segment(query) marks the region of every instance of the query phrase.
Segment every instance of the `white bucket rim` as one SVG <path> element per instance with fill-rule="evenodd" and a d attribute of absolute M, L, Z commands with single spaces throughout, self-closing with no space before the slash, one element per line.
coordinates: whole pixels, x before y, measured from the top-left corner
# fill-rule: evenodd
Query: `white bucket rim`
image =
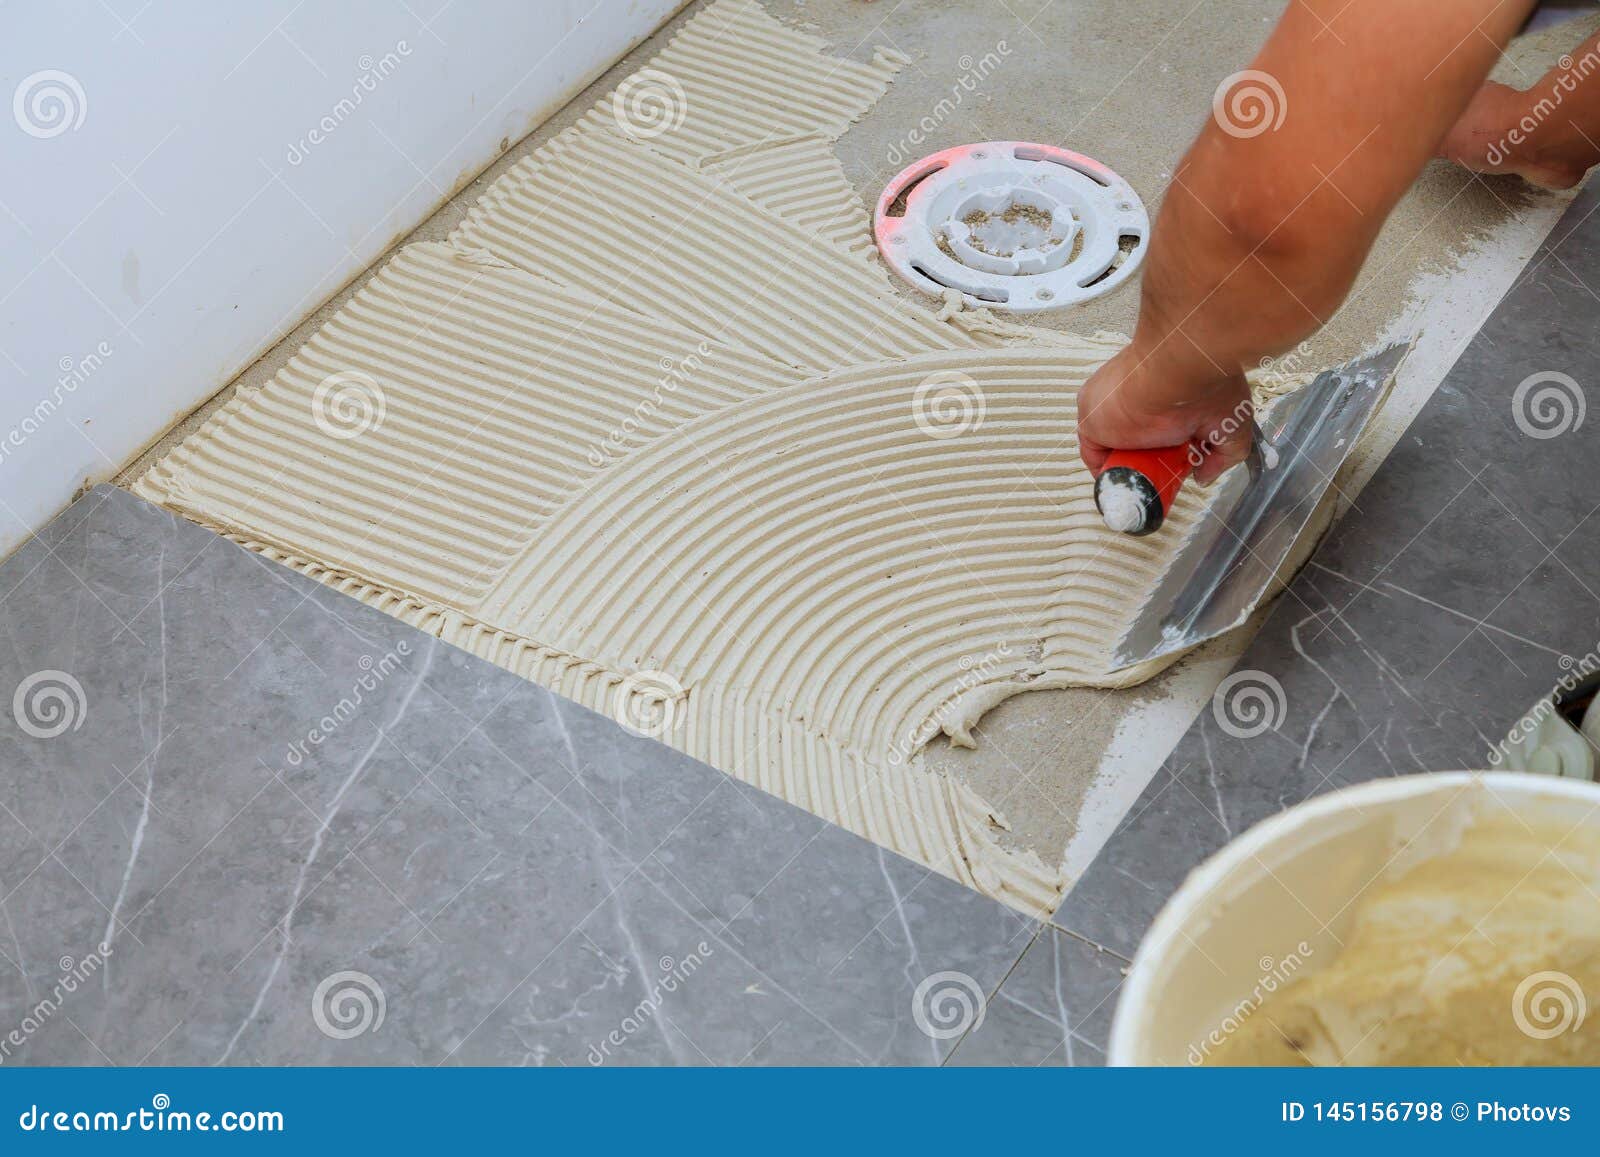
<path fill-rule="evenodd" d="M 1186 921 L 1198 908 L 1197 900 L 1225 881 L 1245 859 L 1257 856 L 1287 835 L 1327 816 L 1480 783 L 1491 792 L 1584 800 L 1600 805 L 1600 784 L 1548 775 L 1503 771 L 1449 771 L 1417 774 L 1358 783 L 1309 799 L 1264 819 L 1230 841 L 1192 870 L 1164 905 L 1139 943 L 1119 996 L 1107 1050 L 1108 1066 L 1129 1066 L 1144 1063 L 1137 1059 L 1137 1044 L 1143 1025 L 1136 1021 L 1137 1010 L 1151 1007 L 1157 964 L 1183 936 Z"/>

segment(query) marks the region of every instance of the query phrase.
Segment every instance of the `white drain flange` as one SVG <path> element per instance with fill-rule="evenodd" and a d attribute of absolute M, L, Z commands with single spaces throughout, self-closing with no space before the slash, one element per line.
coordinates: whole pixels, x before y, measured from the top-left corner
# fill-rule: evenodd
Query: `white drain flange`
<path fill-rule="evenodd" d="M 919 160 L 899 173 L 881 194 L 874 215 L 874 237 L 882 257 L 901 277 L 925 292 L 938 295 L 953 287 L 971 304 L 1003 311 L 1031 312 L 1064 307 L 1100 296 L 1127 280 L 1142 260 L 1150 224 L 1139 196 L 1116 173 L 1092 159 L 1064 149 L 1026 142 L 992 141 L 950 148 Z"/>

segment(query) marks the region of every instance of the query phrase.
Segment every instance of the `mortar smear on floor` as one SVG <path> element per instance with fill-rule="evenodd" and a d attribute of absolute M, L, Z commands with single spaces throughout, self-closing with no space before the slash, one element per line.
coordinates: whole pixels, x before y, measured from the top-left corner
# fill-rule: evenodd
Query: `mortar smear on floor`
<path fill-rule="evenodd" d="M 1074 446 L 1074 391 L 1120 342 L 1027 329 L 948 303 L 936 312 L 901 299 L 863 243 L 864 217 L 825 146 L 877 100 L 899 63 L 885 51 L 868 66 L 824 56 L 822 42 L 774 22 L 753 0 L 718 0 L 595 110 L 497 180 L 448 242 L 405 247 L 264 388 L 240 393 L 135 483 L 134 490 L 252 548 L 1033 915 L 1053 909 L 1063 883 L 1059 868 L 1000 841 L 1006 821 L 968 786 L 925 771 L 918 750 L 940 731 L 970 745 L 973 722 L 1002 699 L 1032 688 L 1136 683 L 1157 667 L 1112 672 L 1108 650 L 1198 514 L 1180 499 L 1169 535 L 1133 540 L 1102 527 Z M 820 178 L 794 181 L 790 164 Z"/>

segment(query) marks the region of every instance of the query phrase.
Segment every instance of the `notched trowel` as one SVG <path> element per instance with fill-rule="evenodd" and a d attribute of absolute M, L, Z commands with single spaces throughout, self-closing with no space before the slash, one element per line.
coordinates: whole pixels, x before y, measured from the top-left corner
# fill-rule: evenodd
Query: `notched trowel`
<path fill-rule="evenodd" d="M 1411 346 L 1403 343 L 1321 373 L 1309 385 L 1274 402 L 1261 417 L 1248 462 L 1227 472 L 1219 481 L 1203 515 L 1113 651 L 1113 667 L 1119 669 L 1196 646 L 1243 623 L 1262 600 L 1393 381 L 1397 368 Z M 1157 529 L 1191 466 L 1188 446 L 1154 450 L 1113 452 L 1096 482 L 1095 501 L 1112 530 L 1145 535 Z"/>

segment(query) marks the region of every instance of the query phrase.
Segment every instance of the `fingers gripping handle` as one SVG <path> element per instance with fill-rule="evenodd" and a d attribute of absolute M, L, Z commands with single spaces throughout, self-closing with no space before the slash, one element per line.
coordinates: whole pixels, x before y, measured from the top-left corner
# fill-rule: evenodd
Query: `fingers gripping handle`
<path fill-rule="evenodd" d="M 1111 452 L 1095 484 L 1096 507 L 1111 529 L 1134 535 L 1150 534 L 1159 528 L 1193 466 L 1191 446 L 1186 445 L 1142 450 L 1120 450 Z"/>

